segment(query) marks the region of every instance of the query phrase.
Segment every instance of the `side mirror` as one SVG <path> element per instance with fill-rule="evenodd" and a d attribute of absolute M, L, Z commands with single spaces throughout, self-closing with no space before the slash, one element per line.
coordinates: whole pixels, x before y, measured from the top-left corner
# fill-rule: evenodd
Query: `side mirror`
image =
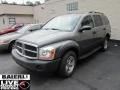
<path fill-rule="evenodd" d="M 91 30 L 93 28 L 90 26 L 84 26 L 80 28 L 82 29 L 78 30 L 81 32 L 87 30 Z"/>
<path fill-rule="evenodd" d="M 33 32 L 35 30 L 30 30 L 28 31 Z"/>

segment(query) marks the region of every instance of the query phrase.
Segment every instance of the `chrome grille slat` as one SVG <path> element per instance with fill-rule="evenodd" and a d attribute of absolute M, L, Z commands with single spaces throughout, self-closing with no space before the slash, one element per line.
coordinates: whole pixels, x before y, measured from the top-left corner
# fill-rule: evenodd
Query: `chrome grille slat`
<path fill-rule="evenodd" d="M 18 46 L 16 47 L 22 49 L 22 47 Z"/>
<path fill-rule="evenodd" d="M 25 49 L 25 51 L 29 51 L 34 53 L 38 53 L 36 51 L 32 51 L 27 49 Z"/>
<path fill-rule="evenodd" d="M 16 42 L 16 45 L 17 53 L 20 54 L 20 55 L 30 59 L 38 59 L 38 49 L 37 45 L 35 45 L 28 43 L 20 41 L 21 42 Z M 26 47 L 27 45 L 28 47 L 29 48 Z"/>

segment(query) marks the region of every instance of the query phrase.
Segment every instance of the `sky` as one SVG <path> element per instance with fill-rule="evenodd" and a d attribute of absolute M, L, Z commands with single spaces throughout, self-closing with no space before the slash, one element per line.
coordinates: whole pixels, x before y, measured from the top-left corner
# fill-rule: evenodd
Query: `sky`
<path fill-rule="evenodd" d="M 22 4 L 24 2 L 25 3 L 27 1 L 35 2 L 36 1 L 41 1 L 39 2 L 44 3 L 44 0 L 0 0 L 0 3 L 2 1 L 6 1 L 12 3 L 13 2 L 17 2 L 18 4 Z"/>

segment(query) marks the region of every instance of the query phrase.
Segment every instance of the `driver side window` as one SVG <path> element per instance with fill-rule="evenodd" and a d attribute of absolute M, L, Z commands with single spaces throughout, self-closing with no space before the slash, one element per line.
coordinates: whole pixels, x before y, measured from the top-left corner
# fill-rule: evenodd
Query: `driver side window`
<path fill-rule="evenodd" d="M 91 16 L 86 16 L 83 20 L 81 24 L 81 26 L 91 26 L 93 29 L 94 26 L 93 21 Z"/>

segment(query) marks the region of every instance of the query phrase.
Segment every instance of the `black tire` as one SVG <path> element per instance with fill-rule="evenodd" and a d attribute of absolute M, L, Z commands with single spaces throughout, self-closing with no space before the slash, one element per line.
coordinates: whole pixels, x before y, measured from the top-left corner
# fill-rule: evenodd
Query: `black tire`
<path fill-rule="evenodd" d="M 15 45 L 15 42 L 11 42 L 8 48 L 8 51 L 11 52 Z"/>
<path fill-rule="evenodd" d="M 102 49 L 100 50 L 105 51 L 109 48 L 108 47 L 109 38 L 107 37 L 106 36 L 102 45 Z"/>
<path fill-rule="evenodd" d="M 75 53 L 76 52 L 70 51 L 68 52 L 64 55 L 60 64 L 59 73 L 60 76 L 64 78 L 70 77 L 74 72 L 75 70 L 76 65 L 77 57 Z M 73 67 L 72 69 L 72 65 L 73 63 Z M 68 60 L 69 61 L 71 62 L 69 62 L 68 64 Z M 73 60 L 71 61 L 70 60 Z M 71 66 L 70 64 L 71 63 Z"/>

